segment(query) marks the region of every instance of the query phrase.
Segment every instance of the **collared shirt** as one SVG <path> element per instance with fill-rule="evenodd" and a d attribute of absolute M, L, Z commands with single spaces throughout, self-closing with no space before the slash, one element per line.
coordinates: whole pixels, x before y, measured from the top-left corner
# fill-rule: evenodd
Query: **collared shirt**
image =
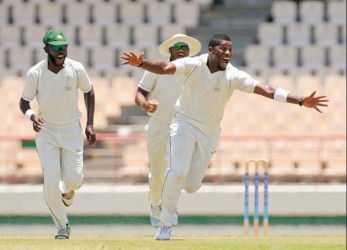
<path fill-rule="evenodd" d="M 220 123 L 223 117 L 225 105 L 229 100 L 235 90 L 239 90 L 243 92 L 252 93 L 258 81 L 252 78 L 245 72 L 239 70 L 230 64 L 229 63 L 225 71 L 218 71 L 212 74 L 207 66 L 207 54 L 203 54 L 203 55 L 191 58 L 184 58 L 173 61 L 176 67 L 176 71 L 174 75 L 179 76 L 185 76 L 186 79 L 184 83 L 183 90 L 176 104 L 176 108 L 178 117 L 189 121 L 208 133 L 212 133 L 215 134 L 220 132 Z"/>
<path fill-rule="evenodd" d="M 148 100 L 156 100 L 160 103 L 154 113 L 148 113 L 151 117 L 161 124 L 170 125 L 175 112 L 174 106 L 182 90 L 183 81 L 185 80 L 184 76 L 160 75 L 145 71 L 145 72 L 138 86 L 145 91 L 149 92 Z"/>
<path fill-rule="evenodd" d="M 47 59 L 42 60 L 31 68 L 28 72 L 26 78 L 24 89 L 22 94 L 22 98 L 27 101 L 31 101 L 36 97 L 39 107 L 38 114 L 48 123 L 59 125 L 67 124 L 80 118 L 82 114 L 78 109 L 78 89 L 85 93 L 90 91 L 92 87 L 92 84 L 83 65 L 76 61 L 66 58 L 64 64 L 64 68 L 56 74 L 49 70 L 48 69 L 48 63 Z"/>

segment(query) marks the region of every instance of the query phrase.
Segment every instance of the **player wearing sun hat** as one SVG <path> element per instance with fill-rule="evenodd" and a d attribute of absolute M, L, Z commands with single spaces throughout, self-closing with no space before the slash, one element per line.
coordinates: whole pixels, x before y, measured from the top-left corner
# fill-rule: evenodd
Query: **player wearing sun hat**
<path fill-rule="evenodd" d="M 69 42 L 62 31 L 52 29 L 46 32 L 43 38 L 44 49 L 47 54 L 47 58 L 41 61 L 29 69 L 20 101 L 20 108 L 26 118 L 32 122 L 36 136 L 35 141 L 43 172 L 44 186 L 44 197 L 58 231 L 55 237 L 57 239 L 69 239 L 70 229 L 66 211 L 64 207 L 72 204 L 74 193 L 83 184 L 83 150 L 84 144 L 83 131 L 79 121 L 82 114 L 78 109 L 78 89 L 83 92 L 87 111 L 87 122 L 85 132 L 88 143 L 93 144 L 96 140 L 93 124 L 94 116 L 95 97 L 93 87 L 85 69 L 82 64 L 66 57 Z M 30 108 L 30 101 L 36 98 L 40 108 L 37 113 Z"/>
<path fill-rule="evenodd" d="M 176 34 L 169 39 L 163 42 L 159 47 L 159 51 L 162 55 L 167 56 L 171 56 L 171 51 L 170 51 L 174 46 L 176 44 L 184 44 L 188 45 L 189 49 L 189 56 L 193 56 L 197 55 L 200 51 L 201 47 L 201 43 L 196 39 L 192 37 L 188 36 L 184 34 Z"/>
<path fill-rule="evenodd" d="M 184 87 L 176 104 L 176 113 L 171 125 L 170 158 L 170 167 L 165 177 L 162 192 L 162 208 L 160 220 L 162 224 L 155 240 L 170 240 L 172 231 L 172 213 L 176 211 L 182 188 L 188 193 L 194 193 L 201 187 L 206 171 L 217 147 L 221 132 L 221 122 L 223 118 L 225 106 L 232 96 L 234 91 L 239 91 L 255 94 L 281 102 L 296 104 L 322 112 L 320 108 L 328 106 L 326 96 L 316 96 L 316 90 L 304 97 L 293 94 L 281 88 L 261 83 L 245 72 L 236 68 L 230 63 L 233 53 L 233 45 L 230 36 L 224 33 L 218 33 L 211 36 L 209 43 L 207 53 L 191 58 L 183 58 L 172 62 L 152 61 L 143 58 L 143 53 L 137 55 L 132 52 L 123 52 L 121 57 L 124 61 L 121 65 L 129 65 L 147 70 L 159 74 L 181 76 L 185 78 Z M 258 112 L 254 106 L 252 112 Z M 236 104 L 236 108 L 243 109 Z"/>
<path fill-rule="evenodd" d="M 135 98 L 136 103 L 143 109 L 147 111 L 148 115 L 150 116 L 149 121 L 145 128 L 145 132 L 147 144 L 147 150 L 150 168 L 149 181 L 149 201 L 151 205 L 150 216 L 151 224 L 156 227 L 160 227 L 161 192 L 168 164 L 166 155 L 170 138 L 170 124 L 175 112 L 174 106 L 177 99 L 181 92 L 184 78 L 175 76 L 163 75 L 159 75 L 146 71 L 140 81 Z M 176 34 L 169 39 L 163 42 L 159 47 L 159 52 L 171 61 L 189 56 L 193 56 L 199 53 L 201 46 L 200 42 L 194 38 L 183 34 Z M 172 219 L 174 225 L 178 223 L 177 213 L 174 213 Z"/>

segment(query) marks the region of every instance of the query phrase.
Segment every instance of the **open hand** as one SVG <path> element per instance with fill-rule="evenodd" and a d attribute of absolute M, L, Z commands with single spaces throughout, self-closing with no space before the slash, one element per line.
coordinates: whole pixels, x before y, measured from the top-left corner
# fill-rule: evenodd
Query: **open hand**
<path fill-rule="evenodd" d="M 326 100 L 326 96 L 321 96 L 315 97 L 316 92 L 315 90 L 312 94 L 306 97 L 304 97 L 303 102 L 303 104 L 305 107 L 317 109 L 316 110 L 321 113 L 323 112 L 318 108 L 318 106 L 327 107 L 329 106 L 326 104 L 324 104 L 330 101 L 327 98 Z"/>
<path fill-rule="evenodd" d="M 144 54 L 143 52 L 138 56 L 131 51 L 129 52 L 122 52 L 122 56 L 119 57 L 124 60 L 121 64 L 124 65 L 128 64 L 132 66 L 136 66 L 136 67 L 140 65 L 141 64 L 143 60 Z"/>

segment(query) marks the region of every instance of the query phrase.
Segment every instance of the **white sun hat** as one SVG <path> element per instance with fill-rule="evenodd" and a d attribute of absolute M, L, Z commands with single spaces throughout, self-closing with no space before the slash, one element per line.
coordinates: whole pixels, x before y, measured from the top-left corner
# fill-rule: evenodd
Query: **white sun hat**
<path fill-rule="evenodd" d="M 184 43 L 188 45 L 190 49 L 190 51 L 189 56 L 193 56 L 199 53 L 201 48 L 201 43 L 196 39 L 192 37 L 188 36 L 184 34 L 176 34 L 169 39 L 163 42 L 159 47 L 159 51 L 161 54 L 165 56 L 170 57 L 170 55 L 169 48 L 173 46 L 176 43 Z"/>

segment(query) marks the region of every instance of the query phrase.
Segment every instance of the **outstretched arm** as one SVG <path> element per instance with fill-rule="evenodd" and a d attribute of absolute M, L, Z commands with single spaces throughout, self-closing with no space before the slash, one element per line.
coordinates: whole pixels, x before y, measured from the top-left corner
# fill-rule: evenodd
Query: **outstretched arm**
<path fill-rule="evenodd" d="M 95 100 L 95 95 L 93 87 L 92 87 L 90 91 L 84 94 L 84 99 L 87 112 L 87 123 L 85 131 L 86 137 L 89 145 L 91 145 L 95 143 L 96 141 L 96 136 L 95 131 L 93 126 L 94 120 Z"/>
<path fill-rule="evenodd" d="M 329 105 L 325 104 L 330 101 L 324 96 L 315 96 L 316 92 L 317 91 L 314 91 L 309 95 L 305 97 L 301 97 L 290 93 L 280 88 L 272 87 L 274 86 L 264 85 L 259 84 L 254 88 L 254 93 L 273 99 L 279 101 L 291 103 L 295 104 L 299 104 L 300 106 L 304 106 L 309 108 L 313 108 L 317 110 L 318 112 L 322 113 L 322 112 L 319 107 L 326 107 Z"/>
<path fill-rule="evenodd" d="M 145 53 L 141 53 L 141 54 L 137 56 L 137 55 L 130 51 L 131 52 L 122 52 L 122 56 L 120 58 L 124 60 L 121 64 L 124 65 L 129 64 L 129 65 L 142 68 L 153 73 L 160 74 L 174 74 L 176 70 L 176 68 L 174 64 L 170 62 L 155 62 L 143 59 Z"/>

